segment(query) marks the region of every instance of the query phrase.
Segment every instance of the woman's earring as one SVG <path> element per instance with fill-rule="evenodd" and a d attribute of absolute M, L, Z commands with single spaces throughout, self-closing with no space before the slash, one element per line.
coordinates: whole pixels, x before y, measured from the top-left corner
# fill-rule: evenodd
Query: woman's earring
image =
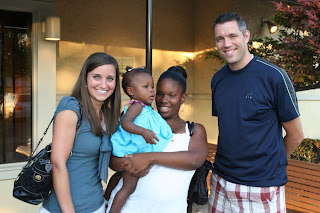
<path fill-rule="evenodd" d="M 180 112 L 184 112 L 185 107 L 185 103 L 181 104 L 180 110 L 182 111 Z"/>
<path fill-rule="evenodd" d="M 87 84 L 86 87 L 87 89 Z"/>

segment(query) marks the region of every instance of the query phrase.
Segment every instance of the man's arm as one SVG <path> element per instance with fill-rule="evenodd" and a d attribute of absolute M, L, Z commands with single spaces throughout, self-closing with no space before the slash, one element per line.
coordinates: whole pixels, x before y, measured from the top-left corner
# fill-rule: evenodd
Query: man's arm
<path fill-rule="evenodd" d="M 294 152 L 296 148 L 297 148 L 304 138 L 304 136 L 300 119 L 299 117 L 287 122 L 283 122 L 282 125 L 286 132 L 286 137 L 285 135 L 284 140 L 286 151 L 287 156 L 290 156 L 292 152 Z"/>

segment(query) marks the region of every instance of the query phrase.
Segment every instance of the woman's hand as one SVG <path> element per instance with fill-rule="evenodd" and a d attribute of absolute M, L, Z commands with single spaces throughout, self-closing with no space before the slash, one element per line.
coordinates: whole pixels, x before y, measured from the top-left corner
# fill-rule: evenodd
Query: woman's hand
<path fill-rule="evenodd" d="M 137 174 L 137 177 L 141 178 L 142 177 L 143 177 L 148 174 L 152 166 L 153 165 L 149 165 L 147 168 L 141 171 Z"/>
<path fill-rule="evenodd" d="M 133 155 L 127 155 L 125 156 L 123 162 L 122 160 L 121 166 L 124 170 L 128 172 L 132 175 L 137 176 L 143 175 L 143 176 L 147 174 L 148 167 L 150 167 L 152 162 L 151 161 L 150 157 L 150 153 L 137 153 Z M 147 171 L 142 171 L 145 170 Z"/>

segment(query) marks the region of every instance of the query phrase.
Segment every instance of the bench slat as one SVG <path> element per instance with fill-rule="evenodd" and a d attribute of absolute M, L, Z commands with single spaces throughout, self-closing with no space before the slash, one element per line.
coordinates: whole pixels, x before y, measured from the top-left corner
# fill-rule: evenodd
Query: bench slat
<path fill-rule="evenodd" d="M 289 182 L 298 183 L 304 185 L 309 186 L 320 189 L 320 183 L 318 182 L 316 182 L 309 180 L 297 177 L 289 176 L 288 177 Z"/>
<path fill-rule="evenodd" d="M 290 165 L 292 166 L 288 166 L 287 169 L 290 171 L 304 174 L 318 176 L 320 175 L 320 172 L 316 170 L 305 168 L 294 166 Z"/>
<path fill-rule="evenodd" d="M 320 171 L 320 167 L 319 164 L 317 164 L 306 162 L 290 159 L 288 159 L 288 163 L 289 167 L 290 165 L 299 167 L 303 168 L 307 168 L 311 170 Z"/>
<path fill-rule="evenodd" d="M 293 207 L 299 207 L 304 210 L 301 212 L 318 212 L 320 211 L 320 207 L 318 207 L 308 204 L 302 202 L 298 202 L 294 200 L 288 199 L 286 199 L 287 208 L 293 209 Z"/>
<path fill-rule="evenodd" d="M 300 174 L 304 174 L 314 176 L 318 176 L 320 175 L 320 171 L 315 170 L 307 168 L 297 167 L 298 166 L 289 165 L 287 168 L 287 170 L 293 172 L 291 173 L 295 173 L 292 175 L 296 175 L 296 176 Z"/>
<path fill-rule="evenodd" d="M 307 190 L 304 186 L 298 185 L 293 184 L 289 182 L 285 187 L 286 192 L 303 196 L 313 198 L 311 199 L 319 200 L 320 202 L 320 197 L 319 190 Z"/>
<path fill-rule="evenodd" d="M 301 195 L 295 194 L 293 194 L 289 192 L 287 192 L 286 195 L 285 194 L 287 200 L 299 201 L 299 203 L 303 203 L 313 206 L 314 208 L 318 207 L 320 211 L 320 201 L 318 200 L 316 200 L 310 197 L 305 197 Z M 298 203 L 297 206 L 299 206 Z"/>
<path fill-rule="evenodd" d="M 287 212 L 289 213 L 293 212 L 291 213 L 298 213 L 296 212 L 302 213 L 300 212 L 307 213 L 314 213 L 314 211 L 305 209 L 291 204 L 287 202 L 286 204 Z M 294 210 L 295 211 L 290 211 L 290 210 Z"/>
<path fill-rule="evenodd" d="M 305 183 L 307 186 L 307 183 L 312 183 L 312 186 L 320 189 L 320 175 L 318 176 L 310 175 L 296 172 L 288 171 L 287 172 L 289 181 L 291 181 L 301 183 Z"/>
<path fill-rule="evenodd" d="M 296 189 L 300 190 L 302 189 L 306 192 L 314 193 L 315 194 L 319 194 L 319 190 L 320 189 L 314 188 L 311 186 L 307 186 L 302 184 L 296 183 L 289 181 L 286 185 L 286 191 L 291 192 L 292 192 L 292 189 Z"/>

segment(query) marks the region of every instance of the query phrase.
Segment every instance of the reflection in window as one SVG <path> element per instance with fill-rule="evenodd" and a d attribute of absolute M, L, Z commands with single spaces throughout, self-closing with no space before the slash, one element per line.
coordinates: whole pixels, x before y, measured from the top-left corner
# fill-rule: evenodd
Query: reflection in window
<path fill-rule="evenodd" d="M 31 37 L 32 13 L 19 12 L 0 10 L 0 71 L 1 69 L 0 78 L 0 164 L 25 161 L 31 150 L 32 126 L 32 60 Z"/>

